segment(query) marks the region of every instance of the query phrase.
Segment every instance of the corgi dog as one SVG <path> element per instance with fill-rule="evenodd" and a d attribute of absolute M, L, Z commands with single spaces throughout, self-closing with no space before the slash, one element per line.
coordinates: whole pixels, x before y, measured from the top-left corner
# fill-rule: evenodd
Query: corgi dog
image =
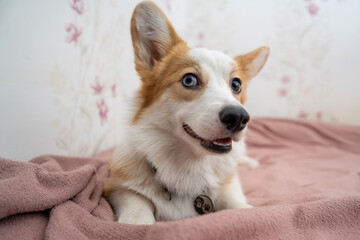
<path fill-rule="evenodd" d="M 137 5 L 131 18 L 131 35 L 135 58 L 135 66 L 142 83 L 134 102 L 126 133 L 116 150 L 109 164 L 110 175 L 104 184 L 104 195 L 112 206 L 120 223 L 137 224 L 152 224 L 156 221 L 176 220 L 195 216 L 225 209 L 251 208 L 244 196 L 238 176 L 237 167 L 240 162 L 255 168 L 257 161 L 246 156 L 244 137 L 250 117 L 244 106 L 248 83 L 263 67 L 269 55 L 269 47 L 261 47 L 247 54 L 232 58 L 218 51 L 214 51 L 203 48 L 190 48 L 178 35 L 162 10 L 155 4 L 147 0 Z"/>

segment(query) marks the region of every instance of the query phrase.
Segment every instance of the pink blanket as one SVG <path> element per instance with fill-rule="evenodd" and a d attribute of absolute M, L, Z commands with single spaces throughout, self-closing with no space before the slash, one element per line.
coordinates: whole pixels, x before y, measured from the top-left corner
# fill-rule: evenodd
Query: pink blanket
<path fill-rule="evenodd" d="M 54 156 L 40 156 L 27 163 L 0 159 L 0 239 L 185 239 L 359 239 L 360 233 L 360 127 L 339 126 L 327 124 L 268 119 L 256 119 L 251 121 L 247 137 L 249 155 L 260 160 L 260 167 L 254 170 L 249 170 L 245 167 L 240 167 L 239 171 L 245 192 L 253 209 L 228 210 L 189 219 L 169 222 L 158 222 L 151 226 L 140 226 L 120 224 L 116 223 L 111 207 L 101 195 L 103 181 L 107 174 L 106 165 L 112 150 L 93 158 L 81 158 Z"/>

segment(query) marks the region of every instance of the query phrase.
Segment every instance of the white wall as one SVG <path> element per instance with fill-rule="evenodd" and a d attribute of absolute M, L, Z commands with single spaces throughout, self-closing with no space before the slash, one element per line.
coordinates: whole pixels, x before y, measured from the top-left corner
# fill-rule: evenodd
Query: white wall
<path fill-rule="evenodd" d="M 139 83 L 134 69 L 129 30 L 129 20 L 137 1 L 93 0 L 76 2 L 84 7 L 71 7 L 74 1 L 19 0 L 15 1 L 0 1 L 0 156 L 21 160 L 27 160 L 37 155 L 48 153 L 70 155 L 88 156 L 114 145 L 121 134 L 122 110 Z M 308 119 L 347 124 L 360 124 L 360 0 L 211 0 L 186 1 L 160 0 L 156 1 L 167 14 L 181 36 L 193 47 L 202 46 L 223 51 L 232 56 L 246 52 L 262 45 L 270 45 L 272 54 L 262 73 L 253 81 L 249 90 L 247 107 L 252 116 L 265 116 Z M 71 22 L 80 33 L 76 43 L 66 41 L 67 35 L 66 28 Z"/>

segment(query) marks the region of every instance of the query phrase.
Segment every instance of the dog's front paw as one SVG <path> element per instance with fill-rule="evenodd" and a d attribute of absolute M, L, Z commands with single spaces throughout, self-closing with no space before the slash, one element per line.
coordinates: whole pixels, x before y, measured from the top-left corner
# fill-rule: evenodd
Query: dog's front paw
<path fill-rule="evenodd" d="M 153 224 L 155 223 L 155 219 L 153 214 L 151 213 L 137 212 L 139 213 L 130 212 L 129 213 L 125 213 L 121 214 L 117 221 L 120 223 L 130 224 L 141 225 L 148 225 Z"/>
<path fill-rule="evenodd" d="M 239 162 L 241 163 L 239 164 L 246 165 L 250 168 L 253 169 L 257 168 L 260 164 L 259 163 L 256 159 L 246 156 L 244 156 L 244 158 L 243 156 Z"/>

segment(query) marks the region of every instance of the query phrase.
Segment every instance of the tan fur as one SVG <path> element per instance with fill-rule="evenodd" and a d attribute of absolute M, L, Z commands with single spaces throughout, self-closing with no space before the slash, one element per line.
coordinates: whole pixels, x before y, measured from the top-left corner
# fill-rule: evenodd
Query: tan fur
<path fill-rule="evenodd" d="M 103 196 L 107 198 L 111 195 L 112 191 L 113 193 L 115 189 L 114 183 L 116 179 L 115 179 L 111 177 L 107 178 L 103 185 Z"/>
<path fill-rule="evenodd" d="M 186 101 L 190 101 L 199 97 L 206 86 L 207 80 L 206 75 L 202 75 L 198 71 L 199 68 L 197 64 L 187 53 L 189 50 L 188 46 L 184 43 L 180 43 L 172 47 L 169 53 L 165 56 L 154 66 L 154 70 L 148 73 L 147 75 L 143 73 L 143 83 L 138 94 L 138 97 L 141 103 L 141 106 L 133 119 L 133 124 L 137 122 L 141 115 L 144 109 L 148 107 L 158 99 L 162 95 L 165 90 L 168 90 L 173 98 Z M 184 90 L 184 88 L 181 84 L 182 77 L 187 73 L 192 73 L 200 78 L 202 85 L 198 90 L 189 91 Z"/>
<path fill-rule="evenodd" d="M 179 37 L 167 17 L 158 6 L 151 2 L 143 2 L 142 9 L 145 6 L 150 9 L 155 8 L 160 15 L 161 16 L 156 16 L 166 21 L 166 31 L 168 31 L 170 37 L 166 38 L 161 38 L 151 41 L 151 44 L 146 44 L 147 40 L 142 39 L 137 27 L 138 23 L 136 17 L 140 14 L 138 5 L 135 9 L 131 21 L 131 34 L 135 57 L 135 67 L 143 83 L 138 95 L 140 96 L 141 106 L 137 113 L 135 115 L 132 122 L 136 123 L 144 109 L 151 105 L 164 91 L 171 84 L 179 80 L 179 79 L 172 76 L 177 69 L 190 67 L 194 64 L 188 64 L 192 61 L 185 56 L 189 49 L 186 43 Z M 151 52 L 145 52 L 141 46 L 143 42 L 146 46 L 155 45 L 151 48 Z M 169 62 L 176 63 L 176 66 L 169 65 Z M 153 31 L 153 29 L 149 29 L 149 31 Z"/>
<path fill-rule="evenodd" d="M 244 55 L 240 55 L 234 58 L 235 62 L 236 60 L 237 65 L 234 71 L 234 75 L 239 77 L 241 79 L 242 83 L 242 92 L 237 97 L 237 98 L 243 105 L 246 101 L 246 92 L 248 85 L 249 81 L 263 68 L 268 57 L 269 47 L 265 46 L 258 48 Z M 255 59 L 259 58 L 260 54 L 264 54 L 264 59 L 261 60 L 263 61 L 255 61 Z"/>
<path fill-rule="evenodd" d="M 110 177 L 105 181 L 104 186 L 104 196 L 109 196 L 113 191 L 117 190 L 118 186 L 119 186 L 119 182 L 123 183 L 130 182 L 134 180 L 139 179 L 143 176 L 147 174 L 152 176 L 153 172 L 149 165 L 142 162 L 135 158 L 133 159 L 123 156 L 117 152 L 115 152 L 113 158 L 118 161 L 110 161 L 108 168 L 110 171 Z"/>

